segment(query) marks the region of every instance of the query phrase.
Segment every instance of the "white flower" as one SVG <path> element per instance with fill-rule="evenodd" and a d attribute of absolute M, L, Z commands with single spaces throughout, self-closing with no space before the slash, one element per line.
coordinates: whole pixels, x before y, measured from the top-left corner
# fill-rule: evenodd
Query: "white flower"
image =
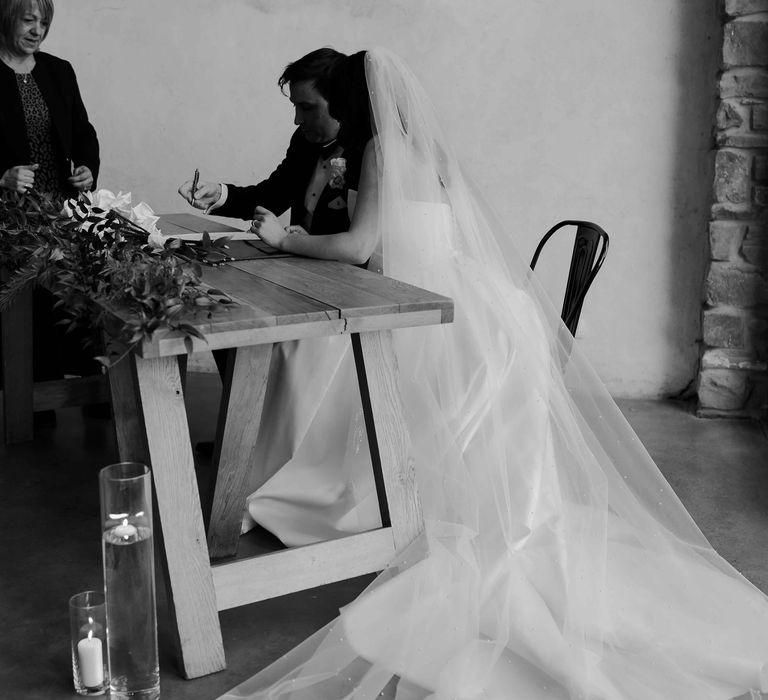
<path fill-rule="evenodd" d="M 156 224 L 159 219 L 159 217 L 155 215 L 151 207 L 144 202 L 141 202 L 131 210 L 128 218 L 149 232 L 156 230 Z"/>
<path fill-rule="evenodd" d="M 93 193 L 90 198 L 93 205 L 106 210 L 115 210 L 122 214 L 127 216 L 130 211 L 131 197 L 131 193 L 122 193 L 121 191 L 116 195 L 109 190 L 101 189 Z"/>
<path fill-rule="evenodd" d="M 153 227 L 153 230 L 150 231 L 147 242 L 149 246 L 153 249 L 158 250 L 163 249 L 165 245 L 166 239 L 156 227 Z"/>
<path fill-rule="evenodd" d="M 69 199 L 64 203 L 63 212 L 66 216 L 80 222 L 80 230 L 91 233 L 95 233 L 99 238 L 103 238 L 103 232 L 112 228 L 108 223 L 108 215 L 110 211 L 114 211 L 146 230 L 151 237 L 148 241 L 153 248 L 164 248 L 164 239 L 156 225 L 159 220 L 150 206 L 143 201 L 131 209 L 131 192 L 126 193 L 120 192 L 116 195 L 107 189 L 101 189 L 95 192 L 88 192 L 82 193 L 79 199 Z"/>
<path fill-rule="evenodd" d="M 330 159 L 330 177 L 329 186 L 333 189 L 341 189 L 345 186 L 346 160 L 344 157 L 335 157 Z"/>

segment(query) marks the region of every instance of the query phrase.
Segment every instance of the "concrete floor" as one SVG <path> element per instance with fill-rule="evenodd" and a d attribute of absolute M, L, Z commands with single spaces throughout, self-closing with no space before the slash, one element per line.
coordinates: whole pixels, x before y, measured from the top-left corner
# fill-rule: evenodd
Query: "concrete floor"
<path fill-rule="evenodd" d="M 83 417 L 79 409 L 58 410 L 57 426 L 38 429 L 34 443 L 0 448 L 0 629 L 0 700 L 55 700 L 74 697 L 71 679 L 67 600 L 73 593 L 102 585 L 97 473 L 101 467 L 117 460 L 111 421 Z M 698 524 L 721 554 L 760 588 L 768 590 L 768 441 L 763 427 L 747 421 L 697 419 L 683 403 L 622 400 L 621 408 Z M 368 576 L 220 613 L 228 669 L 194 681 L 183 680 L 176 670 L 162 581 L 158 581 L 158 610 L 162 700 L 212 700 L 274 660 L 334 617 L 339 608 L 354 598 L 372 577 Z M 216 374 L 192 373 L 189 379 L 190 430 L 194 441 L 212 438 L 219 384 Z M 197 455 L 199 477 L 205 478 L 209 460 Z M 255 533 L 253 547 L 269 547 L 269 537 Z"/>

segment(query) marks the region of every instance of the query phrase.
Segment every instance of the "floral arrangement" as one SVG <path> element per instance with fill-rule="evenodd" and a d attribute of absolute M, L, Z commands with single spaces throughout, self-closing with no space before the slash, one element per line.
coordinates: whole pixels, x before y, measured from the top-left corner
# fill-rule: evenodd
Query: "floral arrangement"
<path fill-rule="evenodd" d="M 342 157 L 335 157 L 330 159 L 330 177 L 329 186 L 333 189 L 342 189 L 345 185 L 346 159 Z"/>
<path fill-rule="evenodd" d="M 202 313 L 209 316 L 233 301 L 222 292 L 201 284 L 202 270 L 200 262 L 211 250 L 227 244 L 225 237 L 212 241 L 205 233 L 200 244 L 164 237 L 157 228 L 158 218 L 145 202 L 131 208 L 131 195 L 101 190 L 63 202 L 32 190 L 27 193 L 4 191 L 0 199 L 0 258 L 3 262 L 4 283 L 0 289 L 0 310 L 8 309 L 20 291 L 40 283 L 50 290 L 71 318 L 70 323 L 104 331 L 107 339 L 105 353 L 95 358 L 108 368 L 161 327 L 183 332 L 187 340 L 204 337 L 191 322 Z"/>

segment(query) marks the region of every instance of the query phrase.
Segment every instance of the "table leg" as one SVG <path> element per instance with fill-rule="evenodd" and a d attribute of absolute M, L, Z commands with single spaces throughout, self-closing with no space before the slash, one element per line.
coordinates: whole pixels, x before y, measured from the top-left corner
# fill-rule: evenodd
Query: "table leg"
<path fill-rule="evenodd" d="M 180 662 L 184 675 L 191 679 L 226 668 L 212 576 L 210 568 L 178 363 L 176 356 L 145 360 L 131 355 L 109 371 L 114 406 L 116 429 L 121 459 L 144 459 L 152 468 L 161 537 L 155 540 L 161 544 L 167 569 L 168 601 L 174 628 L 179 642 Z"/>
<path fill-rule="evenodd" d="M 2 361 L 4 440 L 7 445 L 33 439 L 33 369 L 32 362 L 33 350 L 32 323 L 33 315 L 32 292 L 27 290 L 18 295 L 11 307 L 2 313 L 0 322 L 2 350 Z"/>
<path fill-rule="evenodd" d="M 135 359 L 131 356 L 127 356 L 110 368 L 107 375 L 109 383 L 116 441 L 120 460 L 125 461 L 149 462 L 149 455 L 146 438 L 137 381 Z"/>
<path fill-rule="evenodd" d="M 403 415 L 402 402 L 397 384 L 397 365 L 392 346 L 391 330 L 351 334 L 351 336 L 369 443 L 381 509 L 382 522 L 385 526 L 391 524 L 396 551 L 400 551 L 418 536 L 423 529 L 423 517 L 418 493 L 414 466 L 408 450 L 409 438 Z"/>
<path fill-rule="evenodd" d="M 208 529 L 208 543 L 211 559 L 236 555 L 246 497 L 245 490 L 249 481 L 248 474 L 256 468 L 254 454 L 263 407 L 273 346 L 266 344 L 230 350 L 224 378 L 222 397 L 213 459 L 216 483 L 212 486 L 210 518 Z"/>

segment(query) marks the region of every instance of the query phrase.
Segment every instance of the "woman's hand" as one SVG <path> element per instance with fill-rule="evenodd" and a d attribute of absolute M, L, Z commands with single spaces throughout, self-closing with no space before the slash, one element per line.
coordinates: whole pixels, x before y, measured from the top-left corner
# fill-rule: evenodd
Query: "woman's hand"
<path fill-rule="evenodd" d="M 178 189 L 178 193 L 190 204 L 194 207 L 203 210 L 216 203 L 221 198 L 221 185 L 218 183 L 202 182 L 198 182 L 193 199 L 192 192 L 192 187 L 193 181 L 190 179 L 183 183 Z"/>
<path fill-rule="evenodd" d="M 303 231 L 300 226 L 295 226 L 284 228 L 274 214 L 263 207 L 257 206 L 254 212 L 254 218 L 250 230 L 261 238 L 264 242 L 273 247 L 280 250 L 283 240 L 291 233 L 296 233 L 296 229 Z"/>
<path fill-rule="evenodd" d="M 68 182 L 79 191 L 88 191 L 92 188 L 94 181 L 92 173 L 88 167 L 89 166 L 81 165 L 74 169 L 72 175 L 68 178 Z"/>
<path fill-rule="evenodd" d="M 22 193 L 26 192 L 34 186 L 35 172 L 39 167 L 39 164 L 32 164 L 26 165 L 15 166 L 6 170 L 0 179 L 0 187 Z"/>

